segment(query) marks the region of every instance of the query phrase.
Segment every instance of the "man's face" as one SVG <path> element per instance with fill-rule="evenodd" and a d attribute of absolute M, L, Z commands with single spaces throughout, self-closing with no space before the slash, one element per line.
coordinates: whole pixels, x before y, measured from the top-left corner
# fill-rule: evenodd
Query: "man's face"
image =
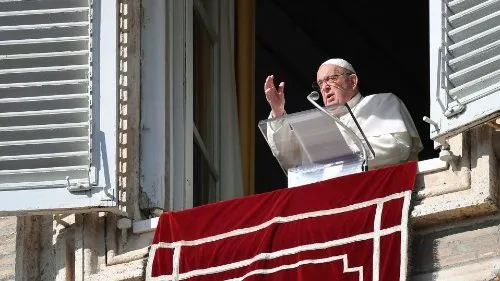
<path fill-rule="evenodd" d="M 320 91 L 323 98 L 324 105 L 327 106 L 347 103 L 357 92 L 357 84 L 358 80 L 356 74 L 349 74 L 349 71 L 341 67 L 334 65 L 326 64 L 319 67 L 317 74 L 317 82 L 320 87 Z"/>

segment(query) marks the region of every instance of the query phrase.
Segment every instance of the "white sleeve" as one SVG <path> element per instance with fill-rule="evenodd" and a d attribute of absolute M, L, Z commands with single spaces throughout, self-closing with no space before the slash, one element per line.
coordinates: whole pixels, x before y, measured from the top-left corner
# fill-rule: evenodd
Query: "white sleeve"
<path fill-rule="evenodd" d="M 268 143 L 271 149 L 273 154 L 278 160 L 282 164 L 282 168 L 286 170 L 289 168 L 295 167 L 301 165 L 301 161 L 300 148 L 294 135 L 293 131 L 290 126 L 286 121 L 282 120 L 278 120 L 273 122 L 269 122 L 267 128 L 267 137 Z"/>
<path fill-rule="evenodd" d="M 369 161 L 369 169 L 373 169 L 378 167 L 397 164 L 402 163 L 409 160 L 412 148 L 412 139 L 408 132 L 403 132 L 399 133 L 386 134 L 378 136 L 367 137 L 367 138 L 375 152 L 375 158 Z"/>

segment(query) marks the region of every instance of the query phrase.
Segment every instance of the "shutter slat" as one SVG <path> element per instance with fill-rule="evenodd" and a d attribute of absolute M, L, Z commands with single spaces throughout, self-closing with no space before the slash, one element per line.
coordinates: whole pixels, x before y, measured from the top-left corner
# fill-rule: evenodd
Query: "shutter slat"
<path fill-rule="evenodd" d="M 27 140 L 9 141 L 1 142 L 0 140 L 0 147 L 11 146 L 22 146 L 31 145 L 52 144 L 72 143 L 75 142 L 88 142 L 88 138 L 86 137 L 71 137 L 67 138 L 55 138 Z"/>
<path fill-rule="evenodd" d="M 39 72 L 21 73 L 6 73 L 0 75 L 0 83 L 5 84 L 15 80 L 18 83 L 22 83 L 43 82 L 49 80 L 53 81 L 58 79 L 67 80 L 71 80 L 86 79 L 88 76 L 88 71 L 79 69 L 78 70 L 54 71 Z"/>
<path fill-rule="evenodd" d="M 54 188 L 67 186 L 69 177 L 72 181 L 88 181 L 91 159 L 90 147 L 91 93 L 90 69 L 91 51 L 90 47 L 91 33 L 90 10 L 89 0 L 52 0 L 48 1 L 0 1 L 0 190 L 5 190 L 47 187 Z"/>
<path fill-rule="evenodd" d="M 49 111 L 48 114 L 44 114 L 49 110 L 53 111 L 58 110 L 70 110 L 77 109 L 73 111 L 62 112 L 58 112 L 58 114 L 78 114 L 82 112 L 86 112 L 88 111 L 78 109 L 87 109 L 89 106 L 89 96 L 83 96 L 83 98 L 53 99 L 48 99 L 26 102 L 8 103 L 4 103 L 0 102 L 0 112 L 4 113 L 21 112 L 38 112 L 40 113 L 28 115 L 33 116 L 53 115 L 54 113 Z M 7 116 L 7 118 L 11 116 Z"/>
<path fill-rule="evenodd" d="M 4 12 L 0 12 L 0 17 L 22 16 L 31 15 L 45 15 L 61 13 L 72 13 L 85 12 L 89 11 L 89 7 L 79 7 L 75 8 L 69 8 L 49 9 L 27 10 L 23 10 Z"/>
<path fill-rule="evenodd" d="M 82 50 L 78 51 L 74 51 L 56 52 L 34 53 L 30 53 L 26 54 L 27 53 L 19 54 L 12 54 L 0 55 L 0 60 L 12 60 L 23 59 L 44 58 L 51 58 L 58 57 L 75 56 L 88 55 L 89 52 L 86 50 Z"/>
<path fill-rule="evenodd" d="M 490 0 L 484 2 L 469 9 L 460 12 L 453 15 L 448 18 L 449 22 L 453 28 L 456 28 L 472 22 L 480 19 L 489 15 L 492 11 L 496 11 L 500 9 L 500 0 Z"/>
<path fill-rule="evenodd" d="M 6 73 L 11 72 L 8 70 L 15 70 L 19 69 L 22 70 L 37 71 L 37 67 L 39 71 L 50 71 L 77 70 L 85 70 L 86 74 L 88 69 L 89 54 L 84 54 L 82 55 L 71 55 L 65 56 L 45 57 L 22 59 L 9 60 L 2 63 L 0 58 L 0 69 Z"/>
<path fill-rule="evenodd" d="M 63 95 L 86 93 L 90 96 L 90 94 L 88 91 L 89 85 L 88 80 L 82 83 L 58 85 L 51 85 L 40 87 L 31 87 L 4 88 L 0 88 L 0 98 L 26 98 L 42 96 Z"/>
<path fill-rule="evenodd" d="M 89 36 L 70 36 L 66 37 L 45 38 L 29 39 L 7 40 L 0 40 L 0 46 L 5 45 L 19 45 L 32 44 L 47 43 L 64 42 L 85 41 L 89 41 Z"/>
<path fill-rule="evenodd" d="M 5 41 L 24 40 L 35 40 L 42 39 L 44 40 L 52 38 L 70 37 L 73 36 L 87 36 L 88 40 L 88 34 L 89 26 L 68 26 L 66 27 L 47 29 L 37 29 L 15 30 L 10 30 L 0 31 L 0 38 Z"/>
<path fill-rule="evenodd" d="M 78 166 L 57 167 L 45 168 L 12 170 L 0 171 L 0 190 L 16 189 L 33 188 L 51 186 L 52 188 L 63 187 L 67 187 L 68 177 L 71 183 L 73 179 L 80 179 L 87 178 L 89 173 L 89 169 L 87 165 L 82 165 Z"/>
<path fill-rule="evenodd" d="M 460 42 L 458 42 L 449 46 L 448 49 L 453 56 L 456 57 L 466 54 L 476 49 L 489 44 L 492 44 L 497 41 L 500 36 L 500 25 L 493 28 L 485 31 L 478 34 L 472 35 Z"/>
<path fill-rule="evenodd" d="M 77 155 L 64 157 L 57 157 L 60 155 L 50 154 L 44 158 L 40 158 L 32 157 L 29 159 L 15 159 L 0 161 L 0 170 L 30 169 L 41 168 L 45 168 L 67 166 L 73 166 L 88 165 L 88 157 L 82 150 L 81 155 Z M 2 180 L 0 178 L 0 183 Z"/>
<path fill-rule="evenodd" d="M 37 125 L 17 126 L 1 127 L 0 125 L 0 132 L 17 131 L 28 131 L 49 130 L 66 129 L 77 128 L 81 128 L 88 127 L 89 124 L 86 122 L 80 122 L 78 123 L 69 123 L 57 124 Z"/>
<path fill-rule="evenodd" d="M 48 81 L 30 82 L 16 83 L 0 84 L 0 89 L 4 88 L 33 87 L 39 87 L 55 85 L 73 85 L 78 84 L 87 83 L 90 81 L 87 79 L 71 79 L 69 80 Z"/>
<path fill-rule="evenodd" d="M 53 189 L 56 188 L 66 188 L 67 186 L 67 181 L 63 179 L 57 179 L 59 180 L 44 181 L 22 182 L 11 182 L 3 184 L 0 184 L 0 191 L 20 190 L 27 189 L 43 189 L 49 186 Z"/>
<path fill-rule="evenodd" d="M 12 11 L 35 10 L 55 9 L 68 8 L 84 8 L 82 7 L 89 8 L 89 0 L 65 0 L 35 1 L 31 0 L 25 1 L 14 0 L 12 1 L 0 1 L 0 11 Z"/>
<path fill-rule="evenodd" d="M 89 151 L 89 143 L 87 138 L 83 141 L 54 142 L 48 141 L 44 143 L 19 145 L 0 146 L 0 155 L 7 157 L 11 156 L 26 155 L 34 155 L 39 153 L 42 151 L 46 154 L 70 153 L 74 153 L 82 151 Z"/>
<path fill-rule="evenodd" d="M 469 67 L 453 73 L 449 75 L 449 78 L 455 86 L 459 86 L 473 80 L 477 79 L 490 73 L 496 70 L 500 69 L 500 55 L 497 56 L 475 64 Z"/>
<path fill-rule="evenodd" d="M 448 7 L 454 14 L 469 9 L 473 7 L 481 4 L 484 0 L 454 0 L 448 2 Z"/>
<path fill-rule="evenodd" d="M 89 41 L 87 40 L 74 40 L 76 41 L 56 42 L 51 42 L 32 44 L 0 45 L 0 56 L 13 55 L 24 55 L 36 53 L 64 52 L 81 51 L 89 51 L 88 47 Z"/>
<path fill-rule="evenodd" d="M 5 103 L 18 103 L 29 102 L 46 101 L 65 100 L 72 99 L 76 99 L 87 98 L 90 96 L 86 93 L 82 93 L 78 94 L 72 94 L 60 95 L 38 96 L 31 97 L 9 98 L 0 98 L 0 104 Z"/>
<path fill-rule="evenodd" d="M 460 86 L 451 89 L 449 94 L 458 98 L 462 98 L 468 95 L 475 94 L 477 93 L 478 96 L 484 96 L 484 94 L 487 94 L 497 90 L 500 88 L 500 69 L 493 72 L 466 83 Z"/>
<path fill-rule="evenodd" d="M 18 175 L 33 174 L 37 174 L 55 172 L 68 172 L 73 170 L 88 171 L 88 166 L 84 165 L 80 165 L 82 166 L 76 166 L 58 167 L 44 168 L 30 169 L 8 170 L 4 170 L 0 171 L 0 175 Z"/>
<path fill-rule="evenodd" d="M 57 115 L 64 114 L 81 113 L 85 113 L 89 111 L 89 108 L 75 108 L 73 109 L 66 109 L 50 110 L 28 111 L 14 112 L 10 112 L 0 113 L 0 118 L 5 117 L 21 117 L 28 116 Z"/>
<path fill-rule="evenodd" d="M 429 5 L 429 10 L 430 92 L 431 100 L 436 101 L 430 103 L 430 135 L 431 139 L 438 143 L 445 143 L 447 139 L 500 116 L 500 61 L 500 0 L 448 0 L 438 1 L 430 0 Z"/>
<path fill-rule="evenodd" d="M 43 72 L 52 71 L 50 72 L 58 71 L 79 70 L 88 70 L 89 66 L 87 65 L 70 65 L 66 66 L 56 66 L 42 67 L 24 68 L 4 69 L 0 69 L 0 75 L 5 74 L 15 74 L 32 73 Z"/>
<path fill-rule="evenodd" d="M 27 25 L 5 26 L 0 26 L 0 31 L 14 31 L 29 30 L 50 29 L 57 28 L 78 27 L 86 27 L 90 24 L 87 22 L 65 22 L 61 23 L 43 24 Z"/>
<path fill-rule="evenodd" d="M 460 0 L 455 0 L 448 3 L 449 8 L 452 13 L 447 19 L 449 24 L 447 33 L 452 43 L 448 47 L 449 55 L 448 65 L 450 70 L 448 76 L 450 86 L 449 93 L 458 98 L 466 99 L 468 95 L 481 96 L 495 89 L 498 81 L 497 72 L 500 68 L 500 24 L 500 0 L 468 0 L 464 1 Z"/>
<path fill-rule="evenodd" d="M 23 160 L 45 159 L 62 158 L 73 157 L 84 156 L 88 156 L 88 151 L 79 151 L 77 152 L 66 152 L 60 153 L 38 154 L 22 155 L 8 156 L 0 156 L 0 161 Z"/>
<path fill-rule="evenodd" d="M 449 37 L 454 41 L 452 42 L 458 42 L 466 39 L 470 37 L 471 35 L 480 33 L 491 29 L 499 26 L 500 20 L 500 11 L 496 11 L 485 16 L 475 21 L 466 24 L 460 27 L 453 29 L 448 32 Z"/>
<path fill-rule="evenodd" d="M 497 41 L 482 47 L 474 50 L 468 53 L 450 60 L 449 65 L 454 72 L 459 71 L 466 68 L 485 60 L 489 59 L 495 56 L 500 53 L 500 40 Z"/>

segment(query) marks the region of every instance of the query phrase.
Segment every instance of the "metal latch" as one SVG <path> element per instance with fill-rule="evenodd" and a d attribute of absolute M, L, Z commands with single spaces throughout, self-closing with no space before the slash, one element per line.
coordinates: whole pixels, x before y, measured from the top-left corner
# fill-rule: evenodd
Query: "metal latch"
<path fill-rule="evenodd" d="M 423 119 L 423 121 L 433 126 L 435 131 L 437 132 L 441 131 L 440 130 L 438 123 L 435 121 L 426 116 L 424 116 Z"/>

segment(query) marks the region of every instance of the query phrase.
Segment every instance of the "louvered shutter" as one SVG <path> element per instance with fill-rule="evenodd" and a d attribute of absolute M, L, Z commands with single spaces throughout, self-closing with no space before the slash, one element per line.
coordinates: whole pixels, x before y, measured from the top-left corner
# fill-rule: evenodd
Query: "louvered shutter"
<path fill-rule="evenodd" d="M 93 27 L 95 23 L 93 4 L 87 0 L 26 0 L 22 1 L 0 1 L 0 211 L 7 212 L 11 211 L 85 207 L 100 206 L 102 197 L 95 198 L 103 188 L 97 185 L 99 174 L 94 167 L 101 159 L 93 159 L 92 155 L 101 155 L 92 152 L 92 143 L 101 143 L 95 139 L 99 135 L 92 132 L 100 124 L 94 124 L 92 102 L 95 98 L 93 88 L 96 84 L 91 70 L 94 55 L 99 56 L 93 48 L 99 47 L 99 41 L 94 42 Z M 111 9 L 111 18 L 116 20 Z M 113 95 L 117 93 L 99 93 Z"/>
<path fill-rule="evenodd" d="M 430 70 L 431 86 L 431 120 L 435 123 L 431 128 L 431 138 L 446 138 L 500 115 L 500 0 L 446 0 L 438 1 L 430 0 L 430 56 L 431 66 Z"/>

